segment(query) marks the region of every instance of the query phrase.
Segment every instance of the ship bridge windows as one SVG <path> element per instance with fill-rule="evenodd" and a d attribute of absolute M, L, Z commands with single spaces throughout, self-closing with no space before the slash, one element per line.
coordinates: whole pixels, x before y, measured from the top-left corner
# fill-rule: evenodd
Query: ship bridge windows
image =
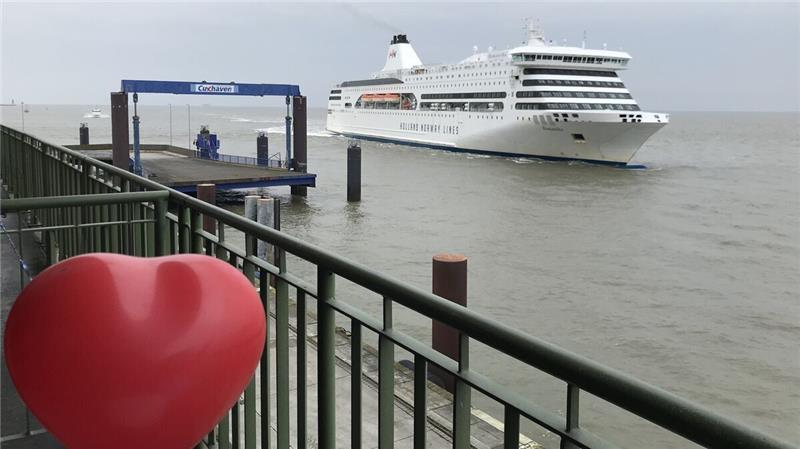
<path fill-rule="evenodd" d="M 567 86 L 590 87 L 615 88 L 624 88 L 625 86 L 622 82 L 602 81 L 580 80 L 570 80 L 548 79 L 527 79 L 522 81 L 523 86 Z"/>
<path fill-rule="evenodd" d="M 603 63 L 617 64 L 623 66 L 627 65 L 629 59 L 623 58 L 617 58 L 597 57 L 573 55 L 527 54 L 514 54 L 511 61 L 516 62 L 554 61 L 561 61 L 566 63 L 585 64 L 605 64 Z"/>
<path fill-rule="evenodd" d="M 591 92 L 569 91 L 517 91 L 516 97 L 521 98 L 554 97 L 583 98 L 598 98 L 621 99 L 630 99 L 633 97 L 628 93 L 602 92 Z"/>
<path fill-rule="evenodd" d="M 554 75 L 589 76 L 610 77 L 617 77 L 617 75 L 614 71 L 592 70 L 557 69 L 541 68 L 525 68 L 523 72 L 526 75 L 539 75 L 543 74 Z"/>
<path fill-rule="evenodd" d="M 340 89 L 335 89 L 330 91 L 331 94 L 341 94 L 342 92 L 342 90 Z"/>

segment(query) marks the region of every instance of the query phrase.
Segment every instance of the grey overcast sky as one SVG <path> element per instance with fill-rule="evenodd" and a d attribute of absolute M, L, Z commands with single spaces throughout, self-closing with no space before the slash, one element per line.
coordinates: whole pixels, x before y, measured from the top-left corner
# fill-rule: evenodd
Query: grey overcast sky
<path fill-rule="evenodd" d="M 575 3 L 192 3 L 22 3 L 3 1 L 2 6 L 0 97 L 4 101 L 56 104 L 109 104 L 109 92 L 119 89 L 119 79 L 203 80 L 299 84 L 312 106 L 325 106 L 329 89 L 339 81 L 364 78 L 383 65 L 388 42 L 396 32 L 406 33 L 424 63 L 456 62 L 472 54 L 472 46 L 503 48 L 519 44 L 524 38 L 524 17 L 539 18 L 548 38 L 578 46 L 585 29 L 590 47 L 622 48 L 634 56 L 629 69 L 620 74 L 643 108 L 651 110 L 717 110 L 796 111 L 800 108 L 800 2 L 787 3 Z M 280 104 L 280 100 L 150 95 L 140 100 L 148 104 L 187 103 L 212 103 L 222 105 Z"/>

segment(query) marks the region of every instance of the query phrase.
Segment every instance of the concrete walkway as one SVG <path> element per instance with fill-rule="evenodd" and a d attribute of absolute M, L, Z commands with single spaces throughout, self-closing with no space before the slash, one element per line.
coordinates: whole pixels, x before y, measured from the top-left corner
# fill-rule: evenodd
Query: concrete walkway
<path fill-rule="evenodd" d="M 62 447 L 49 433 L 41 433 L 34 435 L 25 435 L 29 430 L 34 431 L 42 428 L 36 419 L 28 413 L 15 388 L 8 372 L 3 355 L 0 365 L 2 373 L 0 380 L 1 403 L 0 414 L 0 425 L 2 437 L 2 447 L 9 449 L 43 449 L 60 448 Z M 17 235 L 0 235 L 0 305 L 2 317 L 2 335 L 4 335 L 5 325 L 8 314 L 21 288 L 19 253 L 21 247 L 25 262 L 29 265 L 31 274 L 35 274 L 43 268 L 45 260 L 39 246 L 35 241 L 32 233 L 25 233 L 21 246 Z M 17 214 L 9 214 L 1 219 L 4 227 L 9 230 L 16 230 L 19 221 Z M 23 272 L 23 282 L 28 283 L 28 274 Z"/>

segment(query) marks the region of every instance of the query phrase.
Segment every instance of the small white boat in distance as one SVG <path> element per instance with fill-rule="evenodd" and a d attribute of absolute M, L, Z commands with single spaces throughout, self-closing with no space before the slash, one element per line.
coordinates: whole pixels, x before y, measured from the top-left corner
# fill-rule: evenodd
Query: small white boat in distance
<path fill-rule="evenodd" d="M 90 116 L 93 118 L 101 118 L 102 116 L 101 109 L 97 108 L 93 108 L 91 111 Z"/>

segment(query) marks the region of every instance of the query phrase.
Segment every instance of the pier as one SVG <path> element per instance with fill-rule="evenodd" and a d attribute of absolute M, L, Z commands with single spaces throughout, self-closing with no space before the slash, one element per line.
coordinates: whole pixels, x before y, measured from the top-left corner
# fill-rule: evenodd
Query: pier
<path fill-rule="evenodd" d="M 186 192 L 194 191 L 195 185 L 202 183 L 216 184 L 219 190 L 229 189 L 280 186 L 290 186 L 293 195 L 306 196 L 308 186 L 314 187 L 316 175 L 307 172 L 307 109 L 306 98 L 300 94 L 300 86 L 288 84 L 260 84 L 224 82 L 145 80 L 122 80 L 120 91 L 110 93 L 111 107 L 112 139 L 110 150 L 111 164 L 124 170 L 132 169 L 133 173 L 155 179 L 162 184 Z M 270 160 L 237 156 L 216 154 L 216 149 L 201 149 L 197 152 L 172 146 L 152 147 L 149 152 L 141 142 L 140 118 L 138 114 L 139 95 L 144 93 L 174 95 L 284 97 L 286 107 L 285 126 L 286 134 L 285 163 L 277 169 L 270 169 Z M 129 106 L 129 96 L 133 101 L 133 143 L 130 145 Z M 109 157 L 106 152 L 92 156 Z M 95 151 L 90 147 L 83 151 Z"/>
<path fill-rule="evenodd" d="M 195 252 L 218 258 L 241 270 L 257 290 L 267 314 L 267 339 L 259 368 L 231 410 L 196 446 L 200 448 L 238 449 L 277 448 L 403 447 L 506 448 L 536 447 L 524 434 L 524 429 L 542 429 L 564 449 L 617 447 L 598 433 L 608 429 L 587 429 L 581 426 L 581 395 L 586 395 L 660 426 L 666 431 L 707 448 L 792 448 L 789 444 L 628 375 L 487 318 L 471 310 L 338 255 L 170 188 L 159 182 L 11 128 L 0 126 L 0 175 L 7 198 L 0 203 L 3 215 L 3 312 L 16 295 L 9 277 L 18 277 L 20 288 L 41 268 L 76 255 L 100 251 L 146 257 Z M 501 385 L 469 365 L 473 341 L 564 384 L 564 408 L 547 409 L 509 385 Z M 392 312 L 399 307 L 453 329 L 457 334 L 457 361 L 398 329 Z M 41 438 L 51 438 L 31 419 L 27 425 L 20 401 L 8 400 L 4 382 L 3 412 L 16 412 L 17 434 L 7 434 L 4 420 L 2 442 L 10 447 L 51 447 L 52 439 L 35 444 Z M 346 279 L 380 301 L 381 316 L 372 316 L 336 294 L 336 284 Z M 477 408 L 472 393 L 479 393 L 502 408 L 502 416 L 492 417 Z M 433 368 L 452 377 L 453 394 L 433 386 L 428 377 Z M 312 280 L 298 275 L 290 262 L 296 258 L 317 268 Z M 257 242 L 264 241 L 276 248 L 273 263 L 256 256 Z M 226 231 L 237 230 L 245 235 L 245 249 L 226 241 Z M 624 431 L 635 431 L 642 421 L 633 418 Z M 215 232 L 204 231 L 205 222 L 213 221 Z M 16 256 L 5 258 L 13 241 Z M 399 351 L 411 355 L 399 361 Z M 207 329 L 211 334 L 225 329 Z"/>
<path fill-rule="evenodd" d="M 258 159 L 242 156 L 228 156 L 220 160 L 211 160 L 199 157 L 198 151 L 170 145 L 142 144 L 140 150 L 140 161 L 144 176 L 179 191 L 188 193 L 196 191 L 196 185 L 206 183 L 215 184 L 219 190 L 285 186 L 294 186 L 315 187 L 317 174 L 294 171 L 283 168 L 258 165 Z M 78 151 L 82 154 L 107 163 L 113 163 L 112 144 L 91 144 L 89 145 L 67 145 L 66 147 Z"/>

